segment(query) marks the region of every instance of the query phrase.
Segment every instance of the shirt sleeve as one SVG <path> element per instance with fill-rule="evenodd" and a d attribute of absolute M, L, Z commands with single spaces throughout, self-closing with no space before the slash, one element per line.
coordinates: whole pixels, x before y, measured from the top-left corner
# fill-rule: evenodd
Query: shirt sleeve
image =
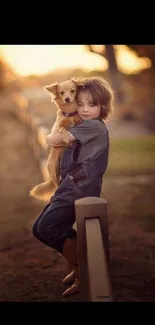
<path fill-rule="evenodd" d="M 87 143 L 96 138 L 100 136 L 100 122 L 97 120 L 86 120 L 82 122 L 82 123 L 68 129 L 69 132 L 78 140 L 83 144 Z"/>

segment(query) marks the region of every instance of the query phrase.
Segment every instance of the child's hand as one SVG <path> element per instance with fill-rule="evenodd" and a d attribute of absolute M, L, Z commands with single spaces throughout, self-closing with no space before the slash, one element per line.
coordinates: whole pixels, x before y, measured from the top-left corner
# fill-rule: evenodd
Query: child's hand
<path fill-rule="evenodd" d="M 58 132 L 57 128 L 57 124 L 55 122 L 51 130 L 51 133 L 49 134 L 53 134 Z"/>
<path fill-rule="evenodd" d="M 50 146 L 59 146 L 61 147 L 66 146 L 66 144 L 63 139 L 62 135 L 59 131 L 58 133 L 57 127 L 54 127 L 51 133 L 46 136 L 46 143 Z M 69 137 L 67 145 L 73 142 L 76 140 L 74 136 L 71 133 L 67 131 Z"/>
<path fill-rule="evenodd" d="M 59 133 L 61 137 L 61 141 L 59 142 L 56 141 L 56 143 L 53 138 L 53 134 L 51 133 L 45 136 L 47 137 L 45 138 L 46 142 L 49 146 L 50 147 L 70 147 L 73 143 L 73 141 L 69 141 L 69 143 L 67 143 L 63 142 L 61 134 Z"/>

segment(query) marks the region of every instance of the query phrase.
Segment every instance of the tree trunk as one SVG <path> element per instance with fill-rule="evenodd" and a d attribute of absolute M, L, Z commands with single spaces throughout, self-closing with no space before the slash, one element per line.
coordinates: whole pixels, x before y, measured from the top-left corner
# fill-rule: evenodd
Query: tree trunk
<path fill-rule="evenodd" d="M 106 50 L 106 54 L 109 64 L 109 68 L 111 73 L 117 74 L 118 72 L 117 64 L 115 54 L 113 45 L 105 45 Z"/>
<path fill-rule="evenodd" d="M 3 64 L 0 60 L 0 92 L 4 87 L 4 73 Z"/>
<path fill-rule="evenodd" d="M 122 76 L 118 69 L 116 59 L 114 47 L 113 45 L 105 45 L 106 53 L 105 55 L 104 51 L 100 53 L 96 52 L 91 45 L 87 45 L 88 50 L 100 56 L 106 57 L 107 61 L 108 59 L 109 67 L 109 73 L 111 81 L 111 85 L 115 94 L 115 98 L 118 104 L 121 103 L 124 99 L 124 94 L 122 90 Z"/>
<path fill-rule="evenodd" d="M 114 49 L 113 45 L 105 45 L 106 51 L 106 55 L 109 65 L 109 67 L 110 77 L 113 89 L 116 95 L 115 96 L 117 101 L 119 102 L 123 100 L 123 93 L 121 89 L 121 76 L 117 66 L 116 58 Z"/>

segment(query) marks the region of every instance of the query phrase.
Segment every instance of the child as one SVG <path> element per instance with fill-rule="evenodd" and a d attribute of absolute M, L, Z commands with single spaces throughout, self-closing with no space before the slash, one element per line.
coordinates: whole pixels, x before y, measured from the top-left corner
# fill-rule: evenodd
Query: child
<path fill-rule="evenodd" d="M 80 283 L 78 267 L 76 240 L 76 231 L 72 227 L 75 222 L 75 210 L 74 201 L 80 198 L 93 196 L 100 197 L 102 182 L 102 177 L 107 168 L 109 148 L 109 140 L 108 131 L 106 127 L 105 122 L 112 112 L 113 94 L 112 90 L 107 82 L 102 77 L 93 77 L 89 78 L 79 78 L 77 92 L 77 112 L 83 122 L 69 129 L 70 145 L 65 150 L 60 163 L 60 184 L 54 195 L 38 217 L 33 226 L 33 233 L 35 237 L 45 244 L 60 252 L 67 260 L 70 266 L 71 272 L 63 281 L 63 285 L 72 285 L 63 293 L 63 297 L 71 295 L 79 292 Z M 46 141 L 49 146 L 63 146 L 62 135 L 53 128 L 51 133 L 46 136 Z"/>

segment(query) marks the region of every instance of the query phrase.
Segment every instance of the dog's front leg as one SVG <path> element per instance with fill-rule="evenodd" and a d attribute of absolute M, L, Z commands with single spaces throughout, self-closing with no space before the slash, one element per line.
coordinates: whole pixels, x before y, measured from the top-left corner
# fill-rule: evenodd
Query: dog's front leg
<path fill-rule="evenodd" d="M 64 127 L 60 127 L 59 129 L 59 133 L 60 132 L 62 136 L 63 142 L 69 143 L 69 141 L 70 141 L 68 132 Z"/>

